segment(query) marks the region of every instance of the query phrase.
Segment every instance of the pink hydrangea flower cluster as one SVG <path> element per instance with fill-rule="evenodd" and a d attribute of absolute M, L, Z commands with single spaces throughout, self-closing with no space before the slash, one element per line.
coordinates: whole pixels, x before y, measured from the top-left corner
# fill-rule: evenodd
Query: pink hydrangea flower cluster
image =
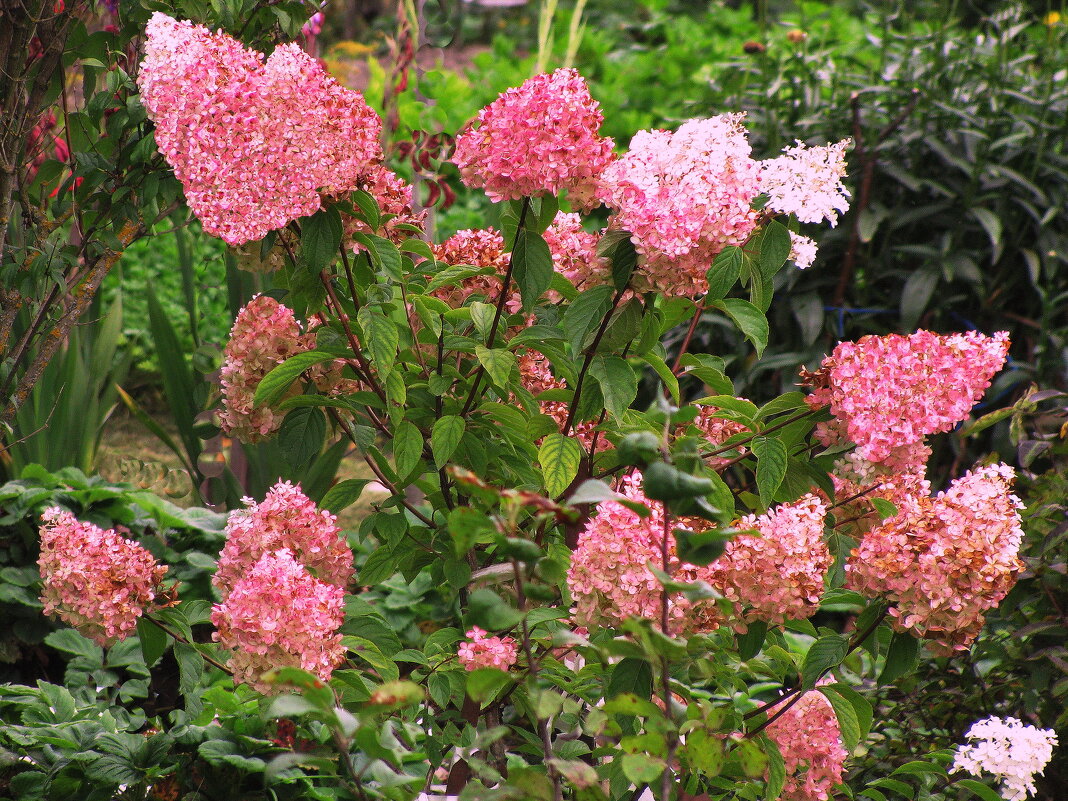
<path fill-rule="evenodd" d="M 228 661 L 236 682 L 246 683 L 264 694 L 277 690 L 261 677 L 266 671 L 281 667 L 298 667 L 314 673 L 326 682 L 345 654 L 339 631 L 344 619 L 344 589 L 317 579 L 285 548 L 262 555 L 234 585 L 222 603 L 213 606 L 211 620 L 217 629 L 212 638 L 233 652 Z"/>
<path fill-rule="evenodd" d="M 957 746 L 951 771 L 962 770 L 978 777 L 985 773 L 993 774 L 1000 782 L 1000 795 L 1007 801 L 1021 801 L 1036 793 L 1034 775 L 1041 775 L 1052 756 L 1053 748 L 1059 743 L 1056 731 L 1023 724 L 1021 720 L 1010 717 L 1002 719 L 992 716 L 972 725 L 965 735 L 970 744 Z"/>
<path fill-rule="evenodd" d="M 167 570 L 142 545 L 121 536 L 115 529 L 104 530 L 93 524 L 77 520 L 70 512 L 52 506 L 42 514 L 44 524 L 40 530 L 40 555 L 38 563 L 43 581 L 42 601 L 45 615 L 56 616 L 102 646 L 108 646 L 135 633 L 138 618 L 153 608 L 158 588 Z"/>
<path fill-rule="evenodd" d="M 507 670 L 517 663 L 518 645 L 513 637 L 488 636 L 486 631 L 476 626 L 466 632 L 467 641 L 460 644 L 458 650 L 458 659 L 468 672 L 481 668 L 496 668 L 502 670 Z"/>
<path fill-rule="evenodd" d="M 817 223 L 826 220 L 833 226 L 837 223 L 838 213 L 847 211 L 849 194 L 841 181 L 846 175 L 845 152 L 853 144 L 849 138 L 837 143 L 821 147 L 808 147 L 800 142 L 785 148 L 782 156 L 760 162 L 760 190 L 769 197 L 766 208 L 782 214 L 794 214 L 802 223 Z"/>
<path fill-rule="evenodd" d="M 822 693 L 812 690 L 807 692 L 779 718 L 768 725 L 765 733 L 778 745 L 785 763 L 786 779 L 780 801 L 829 801 L 836 785 L 842 782 L 845 762 L 848 756 L 842 741 L 840 728 L 832 706 Z"/>
<path fill-rule="evenodd" d="M 507 270 L 510 256 L 504 251 L 505 243 L 500 233 L 491 228 L 461 230 L 440 244 L 431 246 L 435 259 L 449 265 L 463 265 L 492 270 L 492 273 L 478 274 L 464 279 L 456 285 L 441 287 L 430 293 L 454 308 L 460 308 L 471 296 L 482 296 L 487 303 L 495 303 L 501 292 L 503 277 Z M 508 314 L 520 312 L 522 301 L 518 289 L 513 282 L 505 308 Z"/>
<path fill-rule="evenodd" d="M 760 164 L 752 159 L 742 114 L 731 114 L 686 122 L 674 134 L 663 130 L 639 131 L 631 141 L 629 151 L 604 171 L 601 199 L 616 212 L 609 227 L 630 231 L 641 262 L 630 282 L 636 292 L 657 291 L 668 295 L 695 296 L 707 291 L 706 273 L 716 255 L 727 246 L 744 244 L 754 230 L 759 218 L 750 205 L 759 193 Z"/>
<path fill-rule="evenodd" d="M 265 405 L 255 406 L 253 402 L 256 389 L 265 374 L 292 356 L 315 348 L 315 336 L 312 332 L 304 333 L 292 310 L 267 296 L 261 295 L 253 298 L 239 313 L 234 323 L 224 353 L 224 361 L 220 372 L 223 395 L 222 407 L 219 416 L 222 429 L 241 441 L 251 443 L 277 433 L 285 414 Z M 320 391 L 334 396 L 358 389 L 358 382 L 342 377 L 343 359 L 333 363 L 314 367 L 309 372 Z"/>
<path fill-rule="evenodd" d="M 600 504 L 580 535 L 577 548 L 573 552 L 567 579 L 569 590 L 575 603 L 572 618 L 576 625 L 589 627 L 616 626 L 630 617 L 660 618 L 662 587 L 646 563 L 661 564 L 660 538 L 664 529 L 659 505 L 647 501 L 640 489 L 641 478 L 637 473 L 624 477 L 618 490 L 628 499 L 647 504 L 653 513 L 646 519 L 616 501 L 607 501 Z M 672 605 L 672 618 L 680 622 L 684 615 L 683 604 Z"/>
<path fill-rule="evenodd" d="M 829 405 L 836 422 L 818 427 L 817 433 L 826 444 L 833 444 L 843 437 L 857 444 L 860 455 L 872 462 L 885 461 L 896 448 L 922 442 L 925 435 L 949 430 L 966 417 L 1006 360 L 1009 343 L 1007 332 L 1000 332 L 991 337 L 978 333 L 940 335 L 922 330 L 910 335 L 865 336 L 856 342 L 841 342 L 815 374 L 808 374 L 816 389 L 806 400 L 812 408 Z"/>
<path fill-rule="evenodd" d="M 156 125 L 156 144 L 183 184 L 190 209 L 200 218 L 205 231 L 235 245 L 260 238 L 293 220 L 320 210 L 321 194 L 336 195 L 353 190 L 368 165 L 383 158 L 379 140 L 381 121 L 358 92 L 342 87 L 326 73 L 318 61 L 293 44 L 279 46 L 267 60 L 229 36 L 156 12 L 146 27 L 147 41 L 138 79 L 142 103 Z"/>
<path fill-rule="evenodd" d="M 1017 556 L 1022 536 L 1018 499 L 1010 493 L 1014 470 L 1000 463 L 967 473 L 934 498 L 919 496 L 901 499 L 898 514 L 868 531 L 846 564 L 847 586 L 869 597 L 884 597 L 891 603 L 891 621 L 894 629 L 930 639 L 932 650 L 947 656 L 967 648 L 982 628 L 985 611 L 997 605 L 1011 589 L 1022 566 Z"/>
<path fill-rule="evenodd" d="M 265 554 L 284 549 L 322 581 L 345 589 L 353 578 L 353 555 L 332 513 L 320 509 L 296 486 L 287 481 L 279 481 L 266 495 L 262 502 L 256 503 L 250 498 L 242 499 L 248 508 L 231 512 L 226 523 L 226 542 L 219 557 L 213 583 L 224 599 L 253 565 Z"/>
<path fill-rule="evenodd" d="M 722 556 L 711 565 L 712 579 L 710 583 L 736 604 L 735 617 L 743 624 L 758 620 L 781 626 L 787 621 L 811 617 L 818 609 L 826 574 L 834 560 L 822 536 L 828 506 L 814 495 L 807 495 L 795 502 L 781 505 L 760 516 L 750 515 L 737 522 L 737 528 L 758 530 L 758 534 L 740 534 L 728 543 Z"/>
<path fill-rule="evenodd" d="M 603 117 L 583 78 L 574 69 L 559 69 L 552 73 L 534 76 L 517 88 L 510 88 L 479 113 L 477 122 L 457 136 L 453 158 L 466 185 L 484 189 L 489 197 L 497 201 L 559 193 L 566 189 L 572 205 L 588 208 L 594 205 L 599 177 L 613 157 L 613 141 L 598 134 Z"/>
<path fill-rule="evenodd" d="M 600 237 L 583 229 L 580 214 L 561 212 L 557 213 L 551 225 L 544 231 L 543 236 L 552 256 L 555 271 L 564 276 L 579 289 L 587 289 L 594 286 L 611 283 L 611 266 L 608 260 L 596 254 L 596 250 Z"/>

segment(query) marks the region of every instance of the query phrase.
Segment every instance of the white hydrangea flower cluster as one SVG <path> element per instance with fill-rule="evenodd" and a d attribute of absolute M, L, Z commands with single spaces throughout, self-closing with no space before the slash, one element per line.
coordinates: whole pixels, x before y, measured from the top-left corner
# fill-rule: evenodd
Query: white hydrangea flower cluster
<path fill-rule="evenodd" d="M 1039 729 L 1014 718 L 992 717 L 973 723 L 965 736 L 972 744 L 958 746 L 952 766 L 952 770 L 962 770 L 977 776 L 985 772 L 993 775 L 1000 780 L 1000 794 L 1007 801 L 1022 801 L 1035 792 L 1034 775 L 1041 775 L 1059 739 L 1052 729 Z"/>

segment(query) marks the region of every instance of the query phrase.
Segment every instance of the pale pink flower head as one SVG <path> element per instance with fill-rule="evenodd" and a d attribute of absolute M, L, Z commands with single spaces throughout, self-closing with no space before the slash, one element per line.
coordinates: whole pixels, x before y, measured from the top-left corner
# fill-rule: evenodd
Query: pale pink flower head
<path fill-rule="evenodd" d="M 40 556 L 38 562 L 43 582 L 42 600 L 45 615 L 56 616 L 102 646 L 108 646 L 135 633 L 138 618 L 154 608 L 160 584 L 167 570 L 142 545 L 123 537 L 113 529 L 104 530 L 90 523 L 79 521 L 69 512 L 53 507 L 42 513 L 44 524 L 40 530 Z"/>
<path fill-rule="evenodd" d="M 610 261 L 598 255 L 596 251 L 600 236 L 584 231 L 579 214 L 562 212 L 557 213 L 552 224 L 543 232 L 543 237 L 550 250 L 555 270 L 566 278 L 580 290 L 603 284 L 610 284 L 612 280 Z"/>
<path fill-rule="evenodd" d="M 236 682 L 247 683 L 264 694 L 278 690 L 261 677 L 266 671 L 281 667 L 296 667 L 312 672 L 326 682 L 345 656 L 340 629 L 344 621 L 344 588 L 318 580 L 284 548 L 273 552 L 263 554 L 236 583 L 223 602 L 212 607 L 211 620 L 217 629 L 212 638 L 233 652 L 227 662 Z"/>
<path fill-rule="evenodd" d="M 975 776 L 991 773 L 1000 783 L 999 792 L 1004 801 L 1022 801 L 1037 792 L 1033 777 L 1041 774 L 1052 757 L 1053 749 L 1059 743 L 1056 731 L 1027 725 L 1017 718 L 1008 717 L 1003 719 L 992 716 L 973 724 L 965 735 L 970 744 L 957 746 L 951 771 L 963 770 Z"/>
<path fill-rule="evenodd" d="M 838 213 L 847 211 L 849 194 L 841 181 L 846 175 L 845 152 L 853 144 L 849 138 L 834 144 L 821 147 L 809 147 L 799 142 L 784 149 L 784 155 L 760 163 L 760 191 L 768 196 L 767 209 L 784 214 L 794 214 L 801 223 L 816 223 L 826 220 L 833 226 L 837 224 Z M 815 252 L 813 243 L 812 252 L 813 257 Z"/>
<path fill-rule="evenodd" d="M 1022 566 L 1017 554 L 1023 535 L 1019 513 L 1020 502 L 1011 492 L 1013 469 L 1001 463 L 968 472 L 935 497 L 900 498 L 898 514 L 869 530 L 846 564 L 847 586 L 871 598 L 885 597 L 890 604 L 890 619 L 894 629 L 928 639 L 931 649 L 944 656 L 968 648 L 983 626 L 985 612 L 999 604 L 1012 587 Z"/>
<path fill-rule="evenodd" d="M 815 690 L 804 692 L 801 698 L 780 717 L 769 724 L 765 733 L 778 745 L 785 763 L 786 779 L 780 801 L 829 801 L 836 785 L 842 782 L 845 762 L 848 756 L 843 744 L 840 727 L 832 706 L 823 694 Z"/>
<path fill-rule="evenodd" d="M 488 636 L 486 631 L 476 626 L 466 633 L 467 641 L 460 644 L 458 651 L 459 661 L 469 672 L 480 668 L 496 668 L 500 670 L 507 670 L 516 664 L 519 646 L 513 637 Z"/>
<path fill-rule="evenodd" d="M 738 529 L 755 529 L 759 534 L 740 534 L 728 543 L 722 556 L 711 565 L 712 577 L 710 582 L 735 604 L 735 615 L 743 629 L 746 623 L 761 621 L 780 626 L 788 621 L 811 617 L 818 609 L 826 574 L 834 560 L 823 538 L 827 505 L 811 493 L 792 503 L 782 504 L 760 516 L 750 515 L 735 523 Z"/>
<path fill-rule="evenodd" d="M 641 490 L 641 474 L 634 473 L 622 479 L 619 490 L 626 499 L 643 503 L 651 510 L 650 516 L 644 518 L 617 501 L 601 502 L 579 537 L 578 545 L 573 553 L 567 578 L 569 591 L 575 603 L 572 618 L 578 626 L 599 627 L 615 627 L 631 616 L 661 621 L 662 585 L 649 568 L 650 563 L 659 568 L 662 563 L 661 545 L 664 525 L 662 504 L 648 501 Z M 695 604 L 676 592 L 670 597 L 669 624 L 673 633 L 711 630 L 717 628 L 722 618 L 713 602 L 701 601 Z M 711 569 L 678 561 L 674 536 L 669 535 L 669 565 L 675 578 L 682 582 L 710 581 Z"/>
<path fill-rule="evenodd" d="M 462 180 L 467 186 L 484 189 L 494 201 L 509 200 L 567 191 L 572 205 L 586 209 L 594 205 L 599 177 L 613 157 L 613 141 L 598 134 L 603 117 L 583 78 L 574 69 L 559 69 L 552 73 L 534 76 L 517 88 L 509 89 L 479 112 L 477 122 L 457 136 L 453 161 L 460 170 Z"/>
<path fill-rule="evenodd" d="M 896 448 L 922 442 L 924 435 L 947 431 L 966 417 L 1006 360 L 1009 344 L 1007 332 L 999 332 L 991 337 L 975 332 L 941 335 L 922 330 L 910 335 L 865 336 L 856 342 L 841 342 L 815 373 L 805 374 L 816 390 L 806 400 L 812 408 L 828 405 L 836 421 L 817 427 L 817 434 L 827 445 L 845 438 L 857 444 L 860 456 L 874 463 L 888 459 Z"/>
<path fill-rule="evenodd" d="M 226 523 L 226 542 L 220 555 L 213 583 L 224 599 L 245 573 L 265 554 L 284 549 L 322 581 L 344 589 L 353 578 L 353 555 L 332 513 L 319 509 L 298 487 L 287 481 L 279 481 L 267 494 L 262 502 L 256 503 L 249 498 L 243 499 L 248 508 L 231 512 Z"/>
<path fill-rule="evenodd" d="M 300 217 L 312 214 L 321 208 L 321 195 L 339 195 L 353 190 L 365 168 L 383 158 L 379 140 L 381 121 L 358 92 L 342 87 L 325 72 L 319 62 L 294 44 L 279 46 L 267 60 L 229 36 L 156 12 L 146 27 L 145 55 L 138 77 L 142 103 L 155 125 L 157 146 L 185 188 L 186 201 L 207 232 L 235 245 L 258 239 Z"/>
<path fill-rule="evenodd" d="M 740 113 L 686 122 L 674 134 L 663 130 L 639 131 L 631 141 L 629 151 L 604 171 L 601 199 L 615 211 L 609 228 L 629 231 L 641 261 L 630 282 L 636 292 L 656 291 L 664 294 L 692 297 L 707 292 L 706 274 L 715 256 L 728 246 L 744 244 L 757 226 L 758 216 L 750 206 L 759 193 L 759 165 L 753 160 Z"/>
<path fill-rule="evenodd" d="M 253 401 L 259 382 L 275 367 L 294 355 L 314 348 L 314 336 L 304 333 L 292 310 L 268 296 L 260 295 L 253 298 L 237 315 L 224 351 L 224 361 L 220 372 L 223 398 L 219 416 L 222 430 L 244 442 L 252 443 L 276 433 L 285 414 L 266 405 L 254 406 Z"/>
<path fill-rule="evenodd" d="M 791 249 L 788 258 L 793 261 L 798 269 L 807 269 L 815 260 L 818 248 L 817 243 L 811 238 L 794 232 L 790 232 L 791 242 Z"/>
<path fill-rule="evenodd" d="M 253 443 L 276 434 L 286 413 L 265 404 L 255 405 L 253 401 L 260 381 L 274 368 L 292 356 L 315 348 L 315 335 L 310 331 L 315 325 L 309 324 L 307 334 L 292 311 L 269 296 L 260 295 L 253 298 L 239 313 L 231 330 L 220 372 L 223 399 L 219 417 L 221 429 L 243 442 Z M 341 395 L 359 389 L 358 381 L 343 377 L 345 361 L 340 359 L 312 367 L 307 374 L 319 391 L 331 396 Z M 295 383 L 290 394 L 299 393 L 299 386 Z"/>

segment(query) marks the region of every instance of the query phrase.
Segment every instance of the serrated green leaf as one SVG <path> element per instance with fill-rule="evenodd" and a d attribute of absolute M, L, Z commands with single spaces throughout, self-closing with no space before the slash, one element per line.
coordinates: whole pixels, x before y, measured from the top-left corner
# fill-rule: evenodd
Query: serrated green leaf
<path fill-rule="evenodd" d="M 551 253 L 543 238 L 538 234 L 526 229 L 521 229 L 517 234 L 516 243 L 511 255 L 513 275 L 521 294 L 523 311 L 529 310 L 550 286 L 554 270 Z"/>
<path fill-rule="evenodd" d="M 395 363 L 399 345 L 399 335 L 396 325 L 377 309 L 366 306 L 360 309 L 357 318 L 363 333 L 363 342 L 365 343 L 373 364 L 380 376 L 385 376 L 391 372 Z"/>
<path fill-rule="evenodd" d="M 142 616 L 137 621 L 137 632 L 143 658 L 147 667 L 152 668 L 162 656 L 168 645 L 168 635 L 159 627 Z"/>
<path fill-rule="evenodd" d="M 678 380 L 664 360 L 654 353 L 649 352 L 644 354 L 640 357 L 652 368 L 669 392 L 673 401 L 676 405 L 680 403 L 680 389 Z"/>
<path fill-rule="evenodd" d="M 788 452 L 786 446 L 781 440 L 770 437 L 757 437 L 749 444 L 754 454 L 757 458 L 756 481 L 761 501 L 766 507 L 771 504 L 774 495 L 782 483 L 787 471 L 788 461 Z"/>
<path fill-rule="evenodd" d="M 792 242 L 789 230 L 780 222 L 773 220 L 766 224 L 756 243 L 759 251 L 758 262 L 761 273 L 765 280 L 770 281 L 786 262 L 792 248 Z"/>
<path fill-rule="evenodd" d="M 814 641 L 805 656 L 802 668 L 802 675 L 803 687 L 807 689 L 813 688 L 820 677 L 833 668 L 841 664 L 848 651 L 848 642 L 845 637 L 837 634 L 829 634 L 821 637 Z"/>
<path fill-rule="evenodd" d="M 769 336 L 769 327 L 767 319 L 763 313 L 750 302 L 735 298 L 728 298 L 715 301 L 709 305 L 723 311 L 735 324 L 747 339 L 754 345 L 759 358 L 768 344 Z"/>
<path fill-rule="evenodd" d="M 555 498 L 562 494 L 571 484 L 577 475 L 582 456 L 582 448 L 576 440 L 557 432 L 547 435 L 539 448 L 538 459 L 542 469 L 546 493 L 550 497 Z"/>
<path fill-rule="evenodd" d="M 847 699 L 832 686 L 822 686 L 816 688 L 830 703 L 836 715 L 843 743 L 847 752 L 852 753 L 859 743 L 861 735 L 860 726 L 852 703 Z"/>
<path fill-rule="evenodd" d="M 338 358 L 337 354 L 325 351 L 313 350 L 294 355 L 281 364 L 271 370 L 260 382 L 256 390 L 254 401 L 254 406 L 275 406 L 287 392 L 294 381 L 306 370 L 318 364 Z"/>
<path fill-rule="evenodd" d="M 328 206 L 315 214 L 301 219 L 301 237 L 300 248 L 310 270 L 316 273 L 330 265 L 338 254 L 343 232 L 343 227 L 339 212 L 334 206 Z"/>
<path fill-rule="evenodd" d="M 610 308 L 613 295 L 613 289 L 603 284 L 582 292 L 567 308 L 560 325 L 568 335 L 573 354 L 579 354 L 588 335 L 598 327 Z"/>
<path fill-rule="evenodd" d="M 408 421 L 403 421 L 395 428 L 393 442 L 393 452 L 397 475 L 403 479 L 409 476 L 417 467 L 421 458 L 424 445 L 423 436 L 415 425 Z"/>
<path fill-rule="evenodd" d="M 454 453 L 462 438 L 466 427 L 466 423 L 463 418 L 455 415 L 446 415 L 437 420 L 433 427 L 431 435 L 431 448 L 437 469 L 442 469 Z"/>
<path fill-rule="evenodd" d="M 734 246 L 729 246 L 718 254 L 706 274 L 709 289 L 706 295 L 706 303 L 725 298 L 739 278 L 743 262 L 743 254 L 741 248 Z"/>
<path fill-rule="evenodd" d="M 510 386 L 512 376 L 517 364 L 516 357 L 511 351 L 503 349 L 491 349 L 480 345 L 475 348 L 476 357 L 489 376 L 491 381 L 498 387 L 505 389 Z"/>
<path fill-rule="evenodd" d="M 371 481 L 370 479 L 347 479 L 331 487 L 324 495 L 319 505 L 320 508 L 336 514 L 357 501 L 362 494 L 363 490 Z"/>
<path fill-rule="evenodd" d="M 917 639 L 908 634 L 894 632 L 887 653 L 883 669 L 878 680 L 879 685 L 883 685 L 891 683 L 900 677 L 911 673 L 918 663 L 919 643 Z"/>
<path fill-rule="evenodd" d="M 637 395 L 638 384 L 637 376 L 626 360 L 616 356 L 595 356 L 590 363 L 589 372 L 597 381 L 600 387 L 605 407 L 614 418 L 621 419 Z"/>
<path fill-rule="evenodd" d="M 279 446 L 287 462 L 294 467 L 304 466 L 321 453 L 325 439 L 326 423 L 323 413 L 319 408 L 312 407 L 296 408 L 285 415 L 278 434 Z"/>

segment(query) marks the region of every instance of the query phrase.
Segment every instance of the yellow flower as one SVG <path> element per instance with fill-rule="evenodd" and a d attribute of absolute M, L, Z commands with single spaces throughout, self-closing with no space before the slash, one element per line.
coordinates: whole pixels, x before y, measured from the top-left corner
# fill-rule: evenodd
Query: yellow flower
<path fill-rule="evenodd" d="M 1049 12 L 1043 19 L 1044 24 L 1051 27 L 1061 22 L 1062 17 L 1060 13 L 1055 11 L 1053 12 Z"/>

